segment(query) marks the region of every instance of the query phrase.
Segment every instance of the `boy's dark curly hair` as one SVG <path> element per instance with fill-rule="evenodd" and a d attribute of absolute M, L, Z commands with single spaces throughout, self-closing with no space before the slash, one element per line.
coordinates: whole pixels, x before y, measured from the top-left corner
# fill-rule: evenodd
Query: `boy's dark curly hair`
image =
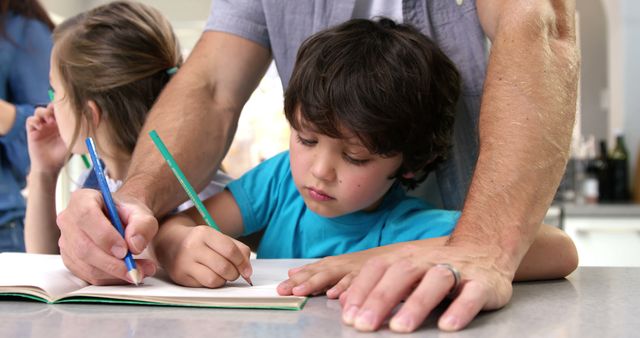
<path fill-rule="evenodd" d="M 410 189 L 425 179 L 428 175 L 446 156 L 449 147 L 453 127 L 455 106 L 460 92 L 460 77 L 453 63 L 432 41 L 410 25 L 396 23 L 389 19 L 382 18 L 377 21 L 354 19 L 332 28 L 319 32 L 305 40 L 298 52 L 295 66 L 285 94 L 284 108 L 287 119 L 294 129 L 301 130 L 301 124 L 329 137 L 344 138 L 343 130 L 355 134 L 370 152 L 384 156 L 403 155 L 403 163 L 393 177 Z M 404 173 L 415 173 L 414 178 L 403 178 Z"/>

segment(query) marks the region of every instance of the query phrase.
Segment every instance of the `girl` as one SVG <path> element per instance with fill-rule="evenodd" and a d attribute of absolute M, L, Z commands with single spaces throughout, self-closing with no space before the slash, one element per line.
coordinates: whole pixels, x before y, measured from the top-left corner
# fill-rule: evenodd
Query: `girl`
<path fill-rule="evenodd" d="M 29 191 L 25 229 L 25 240 L 28 253 L 57 253 L 59 233 L 55 220 L 55 185 L 58 174 L 71 154 L 87 153 L 83 140 L 89 136 L 93 137 L 105 166 L 105 175 L 112 191 L 117 190 L 126 174 L 137 138 L 148 112 L 165 85 L 182 62 L 179 45 L 169 22 L 155 9 L 136 2 L 112 2 L 67 20 L 54 31 L 54 46 L 51 57 L 50 84 L 53 98 L 48 107 L 37 109 L 34 116 L 27 120 L 28 146 L 32 164 L 29 176 Z M 83 188 L 98 188 L 97 181 L 90 170 L 81 179 Z M 201 193 L 210 196 L 221 187 L 213 182 Z M 224 175 L 219 173 L 216 180 L 225 180 Z"/>

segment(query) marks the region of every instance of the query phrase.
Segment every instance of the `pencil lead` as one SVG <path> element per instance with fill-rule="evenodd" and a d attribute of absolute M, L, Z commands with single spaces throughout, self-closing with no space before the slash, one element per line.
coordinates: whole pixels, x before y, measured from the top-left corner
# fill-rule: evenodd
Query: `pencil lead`
<path fill-rule="evenodd" d="M 138 287 L 141 282 L 141 280 L 139 271 L 137 269 L 133 269 L 128 272 L 129 276 L 130 277 L 132 282 Z"/>

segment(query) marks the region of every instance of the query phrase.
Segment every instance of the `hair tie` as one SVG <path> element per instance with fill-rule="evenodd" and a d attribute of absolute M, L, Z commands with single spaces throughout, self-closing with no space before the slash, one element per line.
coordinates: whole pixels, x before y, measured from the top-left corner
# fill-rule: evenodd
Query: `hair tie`
<path fill-rule="evenodd" d="M 175 67 L 172 67 L 166 70 L 166 73 L 169 75 L 173 75 L 178 71 L 178 67 L 177 66 L 173 66 Z"/>

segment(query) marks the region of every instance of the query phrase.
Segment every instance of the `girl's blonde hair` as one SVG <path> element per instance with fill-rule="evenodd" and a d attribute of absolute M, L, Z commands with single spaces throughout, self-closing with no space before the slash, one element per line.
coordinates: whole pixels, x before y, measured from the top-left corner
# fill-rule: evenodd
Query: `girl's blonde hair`
<path fill-rule="evenodd" d="M 96 8 L 67 20 L 55 29 L 53 34 L 56 65 L 76 120 L 76 125 L 71 145 L 75 143 L 78 138 L 82 121 L 86 121 L 87 132 L 94 132 L 88 101 L 94 101 L 101 110 L 101 121 L 105 122 L 114 145 L 119 150 L 131 155 L 148 112 L 171 76 L 171 69 L 181 66 L 182 58 L 178 41 L 169 22 L 158 10 L 140 3 L 126 1 L 117 1 Z"/>

